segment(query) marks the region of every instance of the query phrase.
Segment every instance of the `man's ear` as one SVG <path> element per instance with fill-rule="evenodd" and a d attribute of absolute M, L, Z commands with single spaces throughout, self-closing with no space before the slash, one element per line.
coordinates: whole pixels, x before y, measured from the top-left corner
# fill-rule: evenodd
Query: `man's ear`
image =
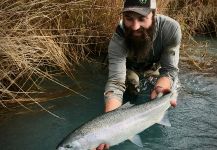
<path fill-rule="evenodd" d="M 157 7 L 156 10 L 156 14 L 157 14 L 159 9 Z"/>

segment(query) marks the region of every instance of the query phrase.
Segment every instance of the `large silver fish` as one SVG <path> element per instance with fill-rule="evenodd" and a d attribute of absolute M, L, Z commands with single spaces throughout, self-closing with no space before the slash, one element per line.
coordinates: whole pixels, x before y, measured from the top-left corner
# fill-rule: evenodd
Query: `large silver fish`
<path fill-rule="evenodd" d="M 116 145 L 128 139 L 137 145 L 142 147 L 142 143 L 140 138 L 137 134 L 156 123 L 162 124 L 167 126 L 171 126 L 170 125 L 169 121 L 165 114 L 170 106 L 170 101 L 177 98 L 177 94 L 175 91 L 167 94 L 161 97 L 146 103 L 129 107 L 124 106 L 119 108 L 115 110 L 104 114 L 88 122 L 72 132 L 66 137 L 62 141 L 57 147 L 58 150 L 87 150 L 92 149 L 98 147 L 102 143 L 108 144 L 111 146 Z"/>

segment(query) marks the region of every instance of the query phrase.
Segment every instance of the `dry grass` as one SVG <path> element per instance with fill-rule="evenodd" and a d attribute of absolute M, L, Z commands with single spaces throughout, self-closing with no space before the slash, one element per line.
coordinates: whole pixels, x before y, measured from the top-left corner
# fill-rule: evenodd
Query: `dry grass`
<path fill-rule="evenodd" d="M 88 59 L 89 54 L 95 53 L 99 53 L 106 50 L 108 42 L 120 16 L 119 13 L 122 6 L 122 0 L 35 0 L 6 0 L 0 2 L 0 82 L 0 103 L 7 108 L 7 103 L 3 100 L 9 99 L 14 100 L 25 107 L 18 99 L 24 97 L 31 98 L 31 93 L 36 93 L 42 90 L 41 83 L 46 79 L 50 80 L 68 89 L 71 89 L 56 80 L 56 76 L 64 73 L 74 80 L 73 74 L 75 66 L 80 64 L 84 60 Z M 217 33 L 216 4 L 216 0 L 159 0 L 159 11 L 176 19 L 180 22 L 184 35 L 187 39 L 192 35 L 200 33 Z"/>
<path fill-rule="evenodd" d="M 180 22 L 182 29 L 183 32 L 185 36 L 186 37 L 198 34 L 211 34 L 216 36 L 217 34 L 217 11 L 216 13 L 217 5 L 217 1 L 215 0 L 171 0 L 168 4 L 168 8 L 166 12 L 167 13 L 174 18 Z"/>
<path fill-rule="evenodd" d="M 215 54 L 210 54 L 208 48 L 209 50 L 208 42 L 206 41 L 201 41 L 199 42 L 192 40 L 182 44 L 181 50 L 182 54 L 181 57 L 181 61 L 180 66 L 181 64 L 182 68 L 189 69 L 189 71 L 193 71 L 193 70 L 205 73 L 211 73 L 216 74 L 217 72 L 217 61 L 216 59 L 217 55 Z"/>
<path fill-rule="evenodd" d="M 208 42 L 196 42 L 192 36 L 198 35 L 217 36 L 217 1 L 215 0 L 169 0 L 163 1 L 165 0 L 158 0 L 159 7 L 159 11 L 164 14 L 166 14 L 175 19 L 180 23 L 183 35 L 183 39 L 181 49 L 181 64 L 185 63 L 185 65 L 192 69 L 202 72 L 217 72 L 215 63 L 216 63 L 216 57 L 211 56 L 208 51 Z M 203 50 L 198 50 L 198 47 L 203 48 Z"/>
<path fill-rule="evenodd" d="M 115 21 L 117 16 L 111 13 L 113 11 L 118 12 L 112 7 L 113 3 L 106 1 L 96 1 L 82 0 L 66 1 L 55 0 L 51 1 L 45 0 L 41 1 L 37 0 L 30 1 L 26 0 L 18 0 L 14 1 L 9 0 L 0 2 L 0 51 L 1 64 L 0 69 L 1 74 L 0 77 L 1 82 L 0 89 L 1 95 L 0 99 L 16 99 L 22 96 L 29 97 L 29 93 L 37 92 L 40 88 L 40 84 L 45 78 L 57 82 L 55 79 L 56 75 L 64 73 L 73 78 L 73 68 L 88 57 L 88 54 L 93 52 L 100 49 L 108 40 L 111 33 L 112 26 L 115 27 L 109 19 L 111 19 Z M 106 21 L 106 17 L 110 18 Z"/>

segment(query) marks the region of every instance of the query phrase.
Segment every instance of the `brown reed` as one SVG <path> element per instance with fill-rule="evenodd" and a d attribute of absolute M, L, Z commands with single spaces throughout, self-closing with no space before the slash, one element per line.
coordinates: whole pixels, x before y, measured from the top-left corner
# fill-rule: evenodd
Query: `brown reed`
<path fill-rule="evenodd" d="M 13 100 L 25 107 L 18 99 L 24 97 L 31 98 L 31 93 L 35 93 L 42 90 L 40 86 L 42 82 L 46 79 L 50 80 L 66 88 L 71 89 L 55 79 L 59 74 L 65 74 L 74 80 L 73 73 L 77 70 L 73 69 L 83 61 L 88 59 L 90 54 L 99 54 L 106 51 L 109 40 L 120 18 L 120 12 L 123 4 L 123 0 L 33 0 L 6 0 L 0 2 L 0 91 L 0 102 L 2 106 L 7 107 L 5 100 Z M 216 9 L 217 5 L 215 0 L 158 0 L 159 13 L 167 14 L 180 22 L 185 39 L 189 39 L 192 35 L 199 34 L 217 34 L 217 16 Z"/>

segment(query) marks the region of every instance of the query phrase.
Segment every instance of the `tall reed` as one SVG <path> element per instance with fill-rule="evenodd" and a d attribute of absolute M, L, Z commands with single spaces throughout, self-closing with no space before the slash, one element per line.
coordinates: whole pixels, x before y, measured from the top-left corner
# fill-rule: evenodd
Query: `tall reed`
<path fill-rule="evenodd" d="M 117 18 L 115 14 L 111 13 L 112 11 L 116 12 L 117 7 L 112 7 L 119 4 L 114 1 L 98 0 L 93 1 L 87 0 L 66 0 L 62 1 L 58 0 L 42 0 L 17 0 L 15 1 L 8 0 L 0 2 L 0 68 L 1 75 L 0 76 L 0 99 L 10 99 L 15 100 L 21 96 L 30 97 L 30 93 L 36 92 L 40 89 L 40 85 L 44 78 L 55 81 L 55 77 L 60 74 L 64 73 L 73 78 L 74 67 L 87 58 L 89 54 L 95 51 L 99 53 L 101 48 L 106 44 L 111 35 L 111 31 Z M 0 101 L 4 107 L 4 103 L 0 100 Z"/>
<path fill-rule="evenodd" d="M 120 12 L 123 5 L 123 0 L 13 0 L 5 0 L 0 2 L 0 90 L 0 102 L 4 107 L 6 105 L 4 100 L 15 100 L 20 97 L 30 97 L 30 94 L 41 90 L 40 85 L 44 79 L 48 79 L 57 82 L 56 77 L 60 74 L 65 74 L 73 79 L 74 67 L 78 65 L 83 61 L 88 59 L 89 54 L 99 54 L 106 51 L 108 43 L 121 16 Z M 216 9 L 217 5 L 215 0 L 158 0 L 159 12 L 170 16 L 178 20 L 180 23 L 185 37 L 189 38 L 193 34 L 217 33 L 217 16 Z"/>
<path fill-rule="evenodd" d="M 217 1 L 215 0 L 167 0 L 166 7 L 165 5 L 165 1 L 160 0 L 160 5 L 164 5 L 163 8 L 165 13 L 179 21 L 180 25 L 181 23 L 183 34 L 184 32 L 185 37 L 188 37 L 188 35 L 194 35 L 201 34 L 212 35 L 216 36 L 217 34 L 217 13 L 216 8 L 217 10 Z"/>

